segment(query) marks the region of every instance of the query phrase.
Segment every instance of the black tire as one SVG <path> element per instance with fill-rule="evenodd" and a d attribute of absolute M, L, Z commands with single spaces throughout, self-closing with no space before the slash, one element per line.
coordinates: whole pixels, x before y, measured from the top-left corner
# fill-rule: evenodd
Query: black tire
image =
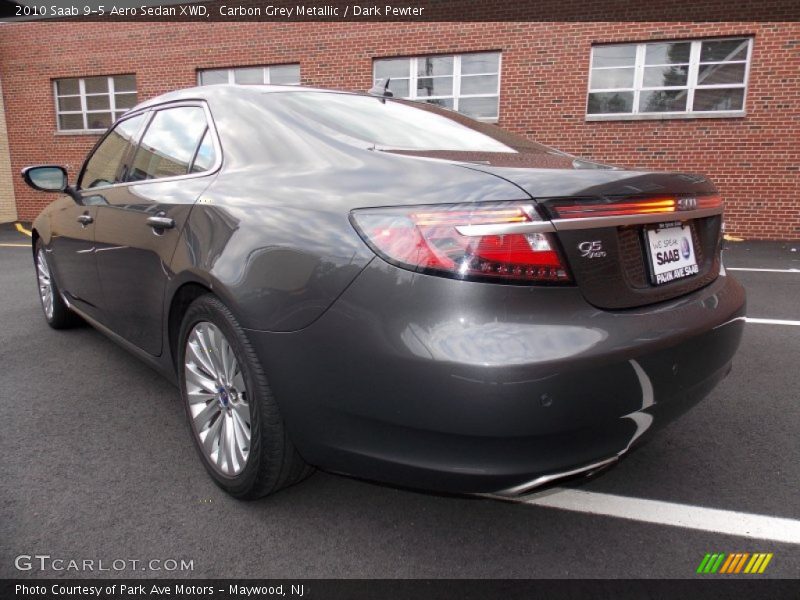
<path fill-rule="evenodd" d="M 241 499 L 254 499 L 266 496 L 298 482 L 311 475 L 314 469 L 305 463 L 291 442 L 265 374 L 256 354 L 245 333 L 228 307 L 213 295 L 208 294 L 197 298 L 188 308 L 183 318 L 178 339 L 178 357 L 177 366 L 181 397 L 187 417 L 188 426 L 196 449 L 207 471 L 218 485 L 234 497 Z M 249 454 L 242 472 L 232 476 L 223 474 L 206 454 L 194 425 L 190 409 L 185 370 L 187 341 L 195 325 L 203 322 L 210 322 L 220 330 L 232 349 L 245 383 L 250 417 L 250 441 Z"/>
<path fill-rule="evenodd" d="M 39 293 L 39 297 L 45 319 L 49 326 L 54 329 L 66 329 L 74 326 L 81 321 L 80 317 L 69 309 L 62 298 L 52 267 L 41 239 L 37 239 L 34 248 L 34 265 L 37 277 L 37 290 L 39 290 L 40 282 L 40 268 L 38 262 L 40 252 L 47 266 L 49 280 L 51 288 L 52 306 L 52 314 L 48 315 L 41 292 Z"/>

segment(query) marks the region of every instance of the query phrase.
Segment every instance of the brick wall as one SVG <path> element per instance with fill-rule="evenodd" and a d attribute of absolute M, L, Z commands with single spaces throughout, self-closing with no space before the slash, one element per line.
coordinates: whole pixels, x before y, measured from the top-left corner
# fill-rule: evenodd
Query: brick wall
<path fill-rule="evenodd" d="M 140 101 L 171 89 L 195 85 L 197 68 L 300 62 L 303 84 L 365 91 L 370 86 L 373 57 L 501 49 L 503 58 L 499 125 L 567 151 L 592 159 L 629 167 L 703 172 L 713 178 L 727 201 L 727 232 L 749 238 L 800 239 L 800 23 L 373 23 L 142 23 L 64 24 L 39 22 L 5 25 L 0 40 L 0 65 L 13 171 L 34 162 L 65 162 L 73 176 L 98 136 L 57 134 L 51 79 L 63 77 L 136 73 Z M 744 34 L 755 36 L 745 118 L 599 122 L 584 121 L 590 45 L 599 42 L 625 42 Z M 20 219 L 32 219 L 51 198 L 27 189 L 15 178 L 17 205 Z"/>
<path fill-rule="evenodd" d="M 2 87 L 0 84 L 0 223 L 4 223 L 16 220 L 17 216 L 12 178 L 9 147 L 2 96 Z"/>

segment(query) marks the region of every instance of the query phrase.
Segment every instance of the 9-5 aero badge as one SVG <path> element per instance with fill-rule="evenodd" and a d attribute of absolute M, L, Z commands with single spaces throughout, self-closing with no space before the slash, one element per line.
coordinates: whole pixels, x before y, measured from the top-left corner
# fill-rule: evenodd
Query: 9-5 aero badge
<path fill-rule="evenodd" d="M 602 241 L 598 240 L 593 241 L 584 241 L 579 243 L 577 247 L 581 253 L 581 258 L 603 258 L 608 255 L 602 246 Z"/>

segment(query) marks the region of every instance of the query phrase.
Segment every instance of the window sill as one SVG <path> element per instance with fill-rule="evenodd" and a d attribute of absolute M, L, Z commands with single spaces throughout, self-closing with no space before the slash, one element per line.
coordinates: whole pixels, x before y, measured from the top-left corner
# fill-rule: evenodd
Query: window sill
<path fill-rule="evenodd" d="M 105 133 L 108 129 L 96 129 L 92 130 L 56 130 L 53 135 L 60 136 L 80 136 L 97 135 L 101 135 Z"/>
<path fill-rule="evenodd" d="M 746 111 L 730 111 L 726 112 L 677 113 L 628 114 L 585 115 L 585 122 L 613 121 L 633 121 L 656 120 L 675 120 L 698 119 L 742 118 L 746 116 Z"/>

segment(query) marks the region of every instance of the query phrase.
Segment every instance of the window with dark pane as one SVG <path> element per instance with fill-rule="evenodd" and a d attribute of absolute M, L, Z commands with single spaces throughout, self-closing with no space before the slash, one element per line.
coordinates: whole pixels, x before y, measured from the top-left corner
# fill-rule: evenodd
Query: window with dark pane
<path fill-rule="evenodd" d="M 593 57 L 592 68 L 621 67 L 631 67 L 635 66 L 636 58 L 636 45 L 616 45 L 614 46 L 598 46 L 593 49 Z"/>
<path fill-rule="evenodd" d="M 495 122 L 499 116 L 500 63 L 501 57 L 500 52 L 480 52 L 460 55 L 445 55 L 399 58 L 383 58 L 374 60 L 373 67 L 374 83 L 389 78 L 389 89 L 395 97 L 422 101 L 458 111 L 474 118 Z"/>
<path fill-rule="evenodd" d="M 300 85 L 300 64 L 286 64 L 284 65 L 269 65 L 247 66 L 219 69 L 206 69 L 198 71 L 198 84 L 205 85 L 224 84 L 233 83 L 241 85 L 261 85 L 265 84 L 284 85 Z"/>
<path fill-rule="evenodd" d="M 743 39 L 721 40 L 711 40 L 702 42 L 700 57 L 700 63 L 716 62 L 739 61 L 743 61 L 747 60 L 749 44 L 749 39 L 745 38 Z"/>
<path fill-rule="evenodd" d="M 592 48 L 587 105 L 587 115 L 641 114 L 668 118 L 672 115 L 710 113 L 737 113 L 730 116 L 738 116 L 744 108 L 751 38 L 730 38 L 702 40 L 682 40 L 596 46 Z"/>
<path fill-rule="evenodd" d="M 687 96 L 687 90 L 650 90 L 641 92 L 639 98 L 639 111 L 643 113 L 658 112 L 682 112 L 686 110 Z"/>
<path fill-rule="evenodd" d="M 745 88 L 750 40 L 745 38 L 721 40 L 710 40 L 701 42 L 697 79 L 697 88 L 694 95 L 693 111 L 700 112 L 740 111 L 744 108 Z"/>
<path fill-rule="evenodd" d="M 97 131 L 106 129 L 127 110 L 137 105 L 136 80 L 134 74 L 60 79 L 55 81 L 54 89 L 56 97 L 57 126 L 60 131 Z"/>
<path fill-rule="evenodd" d="M 208 85 L 229 83 L 229 73 L 227 69 L 222 69 L 218 70 L 206 70 L 200 72 L 200 79 L 199 83 L 202 85 Z"/>
<path fill-rule="evenodd" d="M 277 85 L 298 85 L 301 83 L 300 64 L 292 64 L 290 65 L 275 65 L 268 67 L 269 84 Z"/>
<path fill-rule="evenodd" d="M 258 67 L 254 68 L 239 68 L 233 70 L 234 79 L 234 83 L 248 85 L 260 85 L 265 83 L 265 69 L 262 67 Z"/>
<path fill-rule="evenodd" d="M 744 88 L 738 88 L 728 89 L 724 88 L 713 88 L 709 89 L 699 89 L 695 91 L 694 102 L 694 111 L 724 111 L 741 110 L 744 102 Z"/>
<path fill-rule="evenodd" d="M 632 112 L 633 102 L 633 91 L 627 92 L 601 92 L 589 94 L 588 109 L 588 114 L 605 114 L 628 113 Z"/>

